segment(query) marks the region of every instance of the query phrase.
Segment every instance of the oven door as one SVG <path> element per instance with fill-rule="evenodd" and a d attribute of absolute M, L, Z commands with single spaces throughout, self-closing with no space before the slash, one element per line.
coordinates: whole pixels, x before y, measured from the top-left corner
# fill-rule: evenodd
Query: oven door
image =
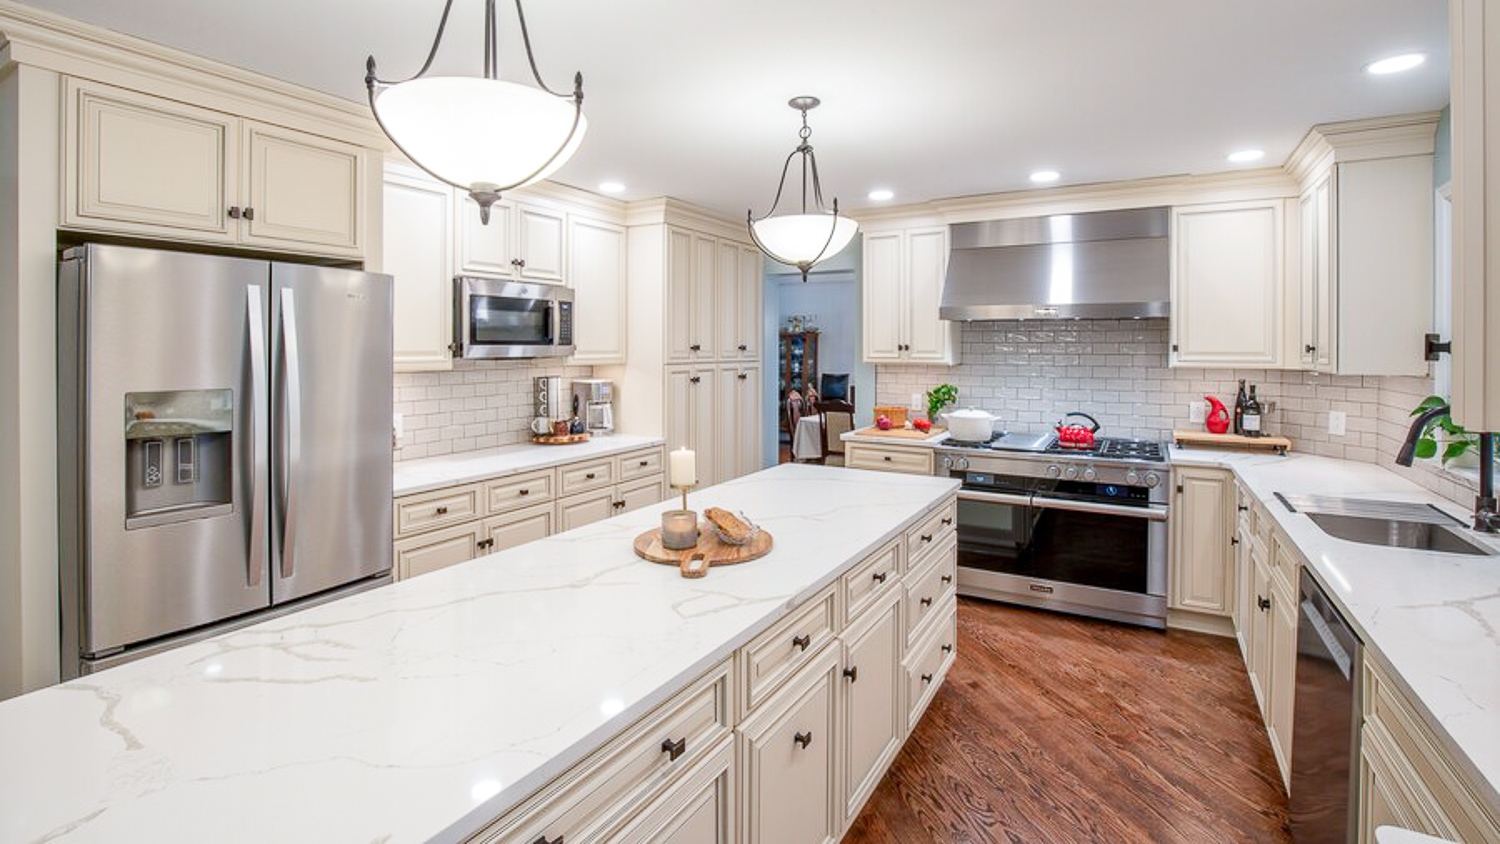
<path fill-rule="evenodd" d="M 959 492 L 959 567 L 974 572 L 988 572 L 1029 581 L 1045 581 L 1137 595 L 1166 596 L 1167 507 L 1135 506 L 966 489 Z"/>
<path fill-rule="evenodd" d="M 572 295 L 570 290 L 542 285 L 469 278 L 460 278 L 455 281 L 455 345 L 460 356 L 466 358 L 530 358 L 564 356 L 572 353 Z"/>

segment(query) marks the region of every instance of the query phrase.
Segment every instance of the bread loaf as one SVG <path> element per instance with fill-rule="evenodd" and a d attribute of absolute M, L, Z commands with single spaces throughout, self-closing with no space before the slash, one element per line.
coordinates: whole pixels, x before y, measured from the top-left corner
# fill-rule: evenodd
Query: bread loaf
<path fill-rule="evenodd" d="M 741 543 L 747 541 L 752 533 L 752 528 L 743 520 L 728 511 L 721 508 L 709 508 L 704 512 L 705 517 L 717 527 L 726 537 L 735 542 Z"/>

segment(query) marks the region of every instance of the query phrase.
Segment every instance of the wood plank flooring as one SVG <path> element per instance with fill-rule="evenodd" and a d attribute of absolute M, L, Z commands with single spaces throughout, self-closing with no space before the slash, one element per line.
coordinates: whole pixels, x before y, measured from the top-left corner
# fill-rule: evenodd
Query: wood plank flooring
<path fill-rule="evenodd" d="M 845 844 L 912 844 L 916 842 L 1154 842 L 1271 842 L 1289 842 L 1286 799 L 1237 646 L 1231 639 L 1174 631 L 1166 633 L 962 598 L 959 608 L 959 656 L 941 690 L 844 840 Z"/>

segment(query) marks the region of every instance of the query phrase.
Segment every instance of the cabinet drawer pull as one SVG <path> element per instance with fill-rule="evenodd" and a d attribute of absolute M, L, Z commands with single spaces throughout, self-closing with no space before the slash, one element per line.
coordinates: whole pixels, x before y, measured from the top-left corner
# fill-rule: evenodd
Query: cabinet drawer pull
<path fill-rule="evenodd" d="M 748 376 L 746 373 L 740 373 L 736 376 L 740 380 L 746 380 Z"/>
<path fill-rule="evenodd" d="M 941 578 L 942 583 L 949 584 L 953 582 L 953 575 L 943 575 Z"/>
<path fill-rule="evenodd" d="M 532 844 L 564 844 L 564 837 L 560 835 L 554 839 L 550 839 L 543 835 L 537 838 Z"/>
<path fill-rule="evenodd" d="M 1271 600 L 1270 598 L 1257 595 L 1257 605 L 1260 610 L 1265 611 L 1269 610 L 1271 606 Z"/>
<path fill-rule="evenodd" d="M 946 517 L 941 520 L 941 524 L 945 526 L 951 526 L 953 523 L 953 517 Z"/>
<path fill-rule="evenodd" d="M 792 643 L 794 647 L 796 647 L 805 652 L 810 645 L 811 639 L 810 635 L 804 634 L 793 638 Z"/>
<path fill-rule="evenodd" d="M 518 490 L 518 495 L 523 497 L 529 495 L 529 489 L 523 488 Z"/>
<path fill-rule="evenodd" d="M 805 749 L 810 746 L 813 740 L 813 735 L 811 731 L 806 732 L 797 732 L 794 736 L 794 743 Z"/>
<path fill-rule="evenodd" d="M 926 607 L 930 607 L 934 600 L 930 597 L 922 597 L 919 602 L 922 606 Z"/>
<path fill-rule="evenodd" d="M 1250 508 L 1246 505 L 1237 505 L 1237 510 L 1240 512 L 1247 512 Z"/>
<path fill-rule="evenodd" d="M 886 572 L 875 572 L 872 576 L 873 580 L 878 583 L 884 583 L 888 576 Z"/>
<path fill-rule="evenodd" d="M 675 741 L 670 739 L 664 740 L 661 745 L 661 751 L 667 754 L 670 762 L 674 762 L 684 754 L 686 750 L 686 736 Z"/>
<path fill-rule="evenodd" d="M 933 679 L 933 674 L 921 674 L 921 680 L 925 683 L 931 683 Z"/>
<path fill-rule="evenodd" d="M 1230 542 L 1231 546 L 1240 544 L 1240 540 L 1238 536 L 1234 536 L 1230 538 Z"/>
<path fill-rule="evenodd" d="M 701 351 L 701 345 L 695 343 L 690 346 L 690 351 L 696 352 Z"/>
<path fill-rule="evenodd" d="M 744 352 L 748 350 L 748 346 L 745 344 L 739 344 L 737 348 L 739 351 Z"/>
<path fill-rule="evenodd" d="M 884 455 L 882 459 L 886 462 L 890 462 L 892 461 L 892 457 L 888 455 Z"/>
<path fill-rule="evenodd" d="M 648 466 L 649 462 L 648 460 L 641 460 L 640 459 L 639 464 L 640 467 L 644 467 Z"/>
<path fill-rule="evenodd" d="M 843 675 L 851 682 L 857 682 L 858 671 L 857 666 L 854 666 L 843 669 Z"/>
<path fill-rule="evenodd" d="M 924 543 L 930 543 L 933 539 L 933 535 L 925 534 L 920 536 L 920 540 Z"/>
<path fill-rule="evenodd" d="M 483 549 L 487 549 L 493 547 L 494 543 L 494 538 L 485 538 L 487 539 L 480 540 L 476 543 L 476 547 Z"/>
<path fill-rule="evenodd" d="M 941 646 L 941 650 L 945 653 L 951 653 L 953 650 L 953 644 L 945 644 Z"/>
<path fill-rule="evenodd" d="M 593 473 L 587 473 L 586 475 L 586 479 L 591 480 L 595 479 L 597 474 Z"/>
<path fill-rule="evenodd" d="M 435 515 L 439 515 L 439 516 L 447 514 L 449 512 L 449 508 L 446 506 L 437 506 L 434 511 Z"/>

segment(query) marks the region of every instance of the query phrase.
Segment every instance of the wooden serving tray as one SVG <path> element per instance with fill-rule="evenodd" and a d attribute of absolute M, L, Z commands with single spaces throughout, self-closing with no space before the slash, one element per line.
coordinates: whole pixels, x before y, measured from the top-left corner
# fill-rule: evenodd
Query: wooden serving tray
<path fill-rule="evenodd" d="M 560 445 L 581 443 L 589 441 L 589 436 L 586 432 L 582 434 L 552 435 L 533 435 L 532 440 L 533 444 L 552 445 Z"/>
<path fill-rule="evenodd" d="M 639 535 L 634 541 L 635 554 L 650 562 L 681 567 L 684 577 L 702 577 L 710 566 L 732 565 L 751 561 L 766 556 L 773 548 L 773 538 L 769 532 L 762 530 L 743 546 L 731 545 L 721 542 L 707 521 L 701 521 L 699 528 L 699 539 L 696 548 L 681 550 L 671 550 L 661 546 L 661 528 L 654 528 Z M 700 567 L 693 573 L 692 563 Z M 695 559 L 701 556 L 703 561 L 698 563 Z"/>
<path fill-rule="evenodd" d="M 893 428 L 885 431 L 873 426 L 853 431 L 854 435 L 864 437 L 880 437 L 889 438 L 925 440 L 944 432 L 945 428 L 935 426 L 925 433 L 914 429 L 902 428 Z"/>
<path fill-rule="evenodd" d="M 1172 437 L 1178 445 L 1237 450 L 1258 451 L 1273 451 L 1284 455 L 1292 449 L 1292 442 L 1289 438 L 1278 436 L 1249 437 L 1231 434 L 1215 434 L 1203 431 L 1189 431 L 1175 430 Z"/>

